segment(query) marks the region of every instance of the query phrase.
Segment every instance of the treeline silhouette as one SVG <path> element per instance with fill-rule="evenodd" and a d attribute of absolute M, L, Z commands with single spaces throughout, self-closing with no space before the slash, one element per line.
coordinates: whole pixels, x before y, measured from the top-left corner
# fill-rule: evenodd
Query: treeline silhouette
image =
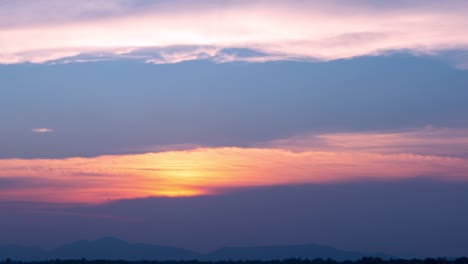
<path fill-rule="evenodd" d="M 454 259 L 441 258 L 409 259 L 384 259 L 372 257 L 365 257 L 358 260 L 352 261 L 336 261 L 330 258 L 326 259 L 299 259 L 295 258 L 282 260 L 260 261 L 255 260 L 235 261 L 200 261 L 196 260 L 188 261 L 151 261 L 147 260 L 137 261 L 126 261 L 120 260 L 116 261 L 112 260 L 88 260 L 84 259 L 76 260 L 59 260 L 61 259 L 42 261 L 16 261 L 8 258 L 0 261 L 0 264 L 468 264 L 468 258 L 466 257 Z"/>

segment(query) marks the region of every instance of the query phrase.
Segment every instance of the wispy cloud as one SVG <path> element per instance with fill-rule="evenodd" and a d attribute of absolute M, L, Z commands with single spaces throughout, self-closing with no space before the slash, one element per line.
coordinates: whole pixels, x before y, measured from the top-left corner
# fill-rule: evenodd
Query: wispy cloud
<path fill-rule="evenodd" d="M 49 128 L 36 128 L 32 129 L 32 132 L 37 133 L 49 133 L 54 132 L 54 130 Z"/>
<path fill-rule="evenodd" d="M 116 199 L 152 196 L 172 196 L 197 195 L 221 192 L 223 189 L 291 184 L 344 182 L 364 180 L 398 180 L 419 177 L 429 177 L 441 180 L 468 180 L 468 131 L 461 129 L 440 129 L 426 128 L 413 131 L 391 132 L 321 134 L 273 141 L 260 146 L 243 148 L 233 147 L 202 148 L 166 151 L 154 153 L 59 159 L 8 159 L 0 160 L 0 175 L 9 175 L 3 181 L 7 183 L 26 181 L 32 178 L 36 179 L 36 184 L 18 185 L 6 184 L 0 194 L 0 200 L 83 202 L 98 202 Z"/>
<path fill-rule="evenodd" d="M 259 62 L 274 60 L 303 59 L 329 60 L 379 54 L 394 50 L 407 50 L 420 54 L 436 54 L 443 50 L 468 49 L 468 37 L 466 33 L 468 4 L 462 1 L 446 1 L 442 3 L 434 1 L 417 2 L 400 1 L 392 5 L 373 5 L 367 1 L 344 2 L 339 0 L 329 1 L 228 1 L 222 3 L 215 1 L 188 1 L 180 0 L 163 3 L 157 0 L 150 5 L 146 2 L 114 0 L 101 4 L 93 4 L 87 1 L 85 5 L 76 5 L 71 2 L 51 1 L 41 1 L 41 6 L 31 1 L 20 1 L 14 4 L 4 4 L 2 8 L 4 15 L 0 21 L 0 63 L 14 63 L 29 62 L 40 63 L 67 58 L 67 63 L 75 59 L 83 62 L 82 56 L 94 59 L 104 57 L 119 58 L 133 58 L 155 63 L 170 63 L 198 59 L 211 59 L 218 62 L 242 61 Z M 230 48 L 248 49 L 265 54 L 260 57 L 255 55 L 239 56 L 218 52 Z M 191 46 L 192 50 L 172 50 L 178 46 Z M 58 16 L 36 10 L 54 10 L 54 14 L 65 14 Z M 143 54 L 139 51 L 153 47 L 153 52 Z M 17 16 L 29 18 L 25 20 L 18 20 Z"/>

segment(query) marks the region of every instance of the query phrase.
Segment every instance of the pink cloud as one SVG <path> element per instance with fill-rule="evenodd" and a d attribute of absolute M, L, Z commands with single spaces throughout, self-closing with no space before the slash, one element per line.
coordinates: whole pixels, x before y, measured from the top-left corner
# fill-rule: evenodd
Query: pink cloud
<path fill-rule="evenodd" d="M 37 133 L 49 133 L 54 132 L 54 130 L 49 128 L 36 128 L 32 129 L 32 132 Z"/>
<path fill-rule="evenodd" d="M 386 8 L 377 8 L 358 1 L 352 5 L 338 1 L 243 1 L 220 4 L 210 1 L 202 1 L 197 5 L 188 5 L 183 1 L 174 1 L 165 5 L 150 5 L 144 8 L 137 8 L 125 1 L 111 1 L 106 5 L 87 5 L 74 9 L 72 4 L 53 1 L 46 5 L 56 13 L 70 13 L 70 18 L 49 18 L 45 15 L 29 13 L 7 5 L 5 9 L 31 17 L 30 22 L 16 25 L 11 12 L 0 23 L 0 63 L 45 62 L 77 55 L 97 56 L 104 54 L 114 58 L 127 57 L 139 49 L 158 48 L 159 52 L 138 58 L 145 61 L 159 63 L 172 63 L 188 60 L 213 58 L 217 62 L 239 61 L 262 62 L 271 60 L 306 59 L 331 60 L 366 55 L 375 55 L 394 50 L 409 50 L 416 53 L 435 54 L 444 50 L 468 48 L 468 37 L 466 33 L 468 5 L 459 1 L 450 1 L 443 4 L 432 3 Z M 223 55 L 216 52 L 226 48 L 245 48 L 264 53 L 269 56 L 249 58 Z M 175 46 L 192 46 L 194 50 L 173 52 L 165 51 Z M 199 49 L 212 46 L 211 52 L 200 53 Z M 131 51 L 123 56 L 122 49 Z"/>

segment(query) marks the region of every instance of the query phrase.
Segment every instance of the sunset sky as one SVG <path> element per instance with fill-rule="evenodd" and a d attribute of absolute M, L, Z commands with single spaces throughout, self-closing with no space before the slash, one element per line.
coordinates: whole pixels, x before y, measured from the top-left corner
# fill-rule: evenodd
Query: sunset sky
<path fill-rule="evenodd" d="M 255 245 L 321 243 L 351 250 L 386 253 L 404 256 L 466 256 L 468 209 L 468 1 L 407 0 L 385 1 L 359 0 L 300 1 L 226 0 L 105 0 L 101 1 L 17 0 L 0 0 L 0 220 L 0 244 L 18 244 L 50 247 L 75 240 L 114 235 L 131 241 L 180 246 L 203 251 L 230 245 Z M 286 212 L 292 207 L 289 217 L 273 220 L 277 212 Z M 399 215 L 395 221 L 389 221 L 390 214 Z M 405 237 L 403 243 L 391 235 Z M 353 240 L 357 235 L 364 238 L 358 242 Z"/>

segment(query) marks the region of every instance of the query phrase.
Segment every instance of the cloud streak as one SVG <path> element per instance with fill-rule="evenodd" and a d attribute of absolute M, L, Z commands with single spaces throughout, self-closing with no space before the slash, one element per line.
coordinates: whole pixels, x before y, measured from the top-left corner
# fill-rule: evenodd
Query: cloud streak
<path fill-rule="evenodd" d="M 151 3 L 143 1 L 107 1 L 103 4 L 94 4 L 88 1 L 82 6 L 56 1 L 45 1 L 42 6 L 30 1 L 21 1 L 4 5 L 2 9 L 5 15 L 0 21 L 0 63 L 21 63 L 25 62 L 42 63 L 56 60 L 83 61 L 82 56 L 95 60 L 101 58 L 131 58 L 153 63 L 170 63 L 198 59 L 211 59 L 217 62 L 244 61 L 251 62 L 262 62 L 274 60 L 329 60 L 367 55 L 376 55 L 395 50 L 407 50 L 420 54 L 436 54 L 442 51 L 468 48 L 468 37 L 466 33 L 468 5 L 462 1 L 447 1 L 442 4 L 433 1 L 410 3 L 404 0 L 388 6 L 378 6 L 365 1 L 355 1 L 352 5 L 338 1 L 228 1 L 221 3 L 214 1 L 189 1 L 177 0 L 169 3 L 158 1 Z M 265 54 L 260 57 L 253 55 L 239 57 L 222 51 L 231 48 L 246 49 Z M 53 10 L 62 16 L 53 15 L 47 16 L 45 12 L 34 15 L 38 10 Z M 174 51 L 174 47 L 190 47 L 190 49 Z M 15 23 L 17 16 L 29 18 Z M 142 54 L 141 50 L 153 49 L 152 52 Z M 42 41 L 30 41 L 35 38 Z"/>
<path fill-rule="evenodd" d="M 49 133 L 54 132 L 54 130 L 49 128 L 36 128 L 32 129 L 32 132 L 37 133 Z"/>
<path fill-rule="evenodd" d="M 152 196 L 188 196 L 218 193 L 228 189 L 261 186 L 302 184 L 315 183 L 319 184 L 369 180 L 399 180 L 417 177 L 432 177 L 440 180 L 461 181 L 468 181 L 468 134 L 466 130 L 425 128 L 421 130 L 401 132 L 347 133 L 314 135 L 273 141 L 264 145 L 244 148 L 234 147 L 200 148 L 185 150 L 176 150 L 142 154 L 103 156 L 87 158 L 47 159 L 5 159 L 0 161 L 0 180 L 11 183 L 4 186 L 0 195 L 0 200 L 64 202 L 99 202 L 118 199 Z M 35 179 L 34 184 L 20 185 L 11 182 L 21 182 Z"/>

